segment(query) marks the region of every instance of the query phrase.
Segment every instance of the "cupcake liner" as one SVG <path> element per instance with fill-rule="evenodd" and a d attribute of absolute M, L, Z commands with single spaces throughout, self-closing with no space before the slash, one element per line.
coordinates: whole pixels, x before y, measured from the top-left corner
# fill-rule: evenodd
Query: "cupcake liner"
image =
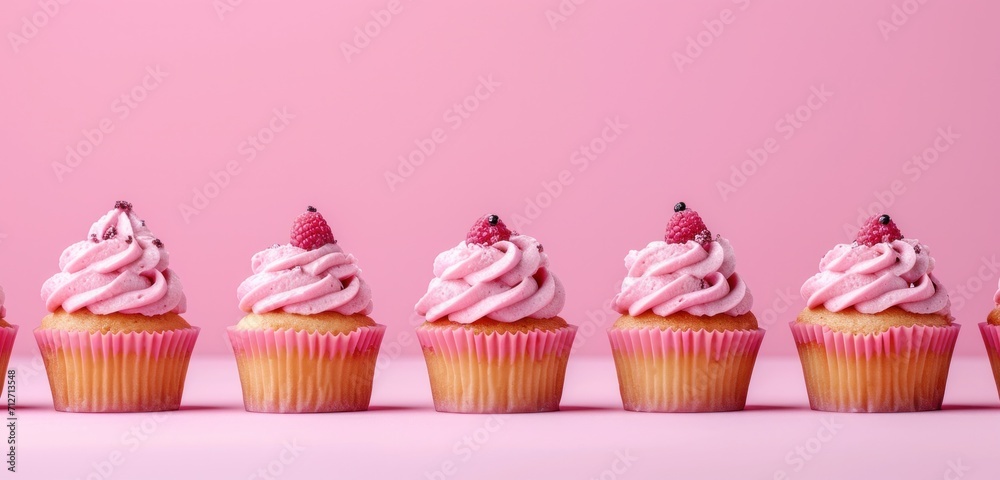
<path fill-rule="evenodd" d="M 980 330 L 982 334 L 992 369 L 994 377 L 998 390 L 998 394 L 1000 394 L 1000 326 L 984 322 L 979 324 Z"/>
<path fill-rule="evenodd" d="M 423 350 L 428 369 L 435 409 L 441 412 L 470 413 L 520 413 L 554 411 L 559 409 L 568 359 L 577 328 L 572 325 L 551 331 L 480 333 L 465 329 L 417 328 L 416 333 Z"/>
<path fill-rule="evenodd" d="M 239 330 L 232 326 L 227 329 L 237 362 L 246 410 L 252 412 L 279 413 L 304 413 L 358 411 L 367 410 L 370 402 L 376 360 L 386 327 L 379 325 L 372 327 L 362 327 L 347 334 L 318 333 L 283 329 Z"/>
<path fill-rule="evenodd" d="M 18 329 L 18 325 L 10 325 L 12 326 L 0 328 L 0 369 L 6 376 L 7 369 Z"/>
<path fill-rule="evenodd" d="M 893 327 L 882 333 L 865 335 L 837 332 L 827 327 L 793 322 L 790 326 L 799 351 L 811 407 L 815 410 L 842 412 L 905 412 L 939 410 L 943 400 L 950 362 L 960 328 L 957 324 L 941 327 L 922 326 L 904 327 Z"/>
<path fill-rule="evenodd" d="M 608 333 L 617 370 L 623 406 L 628 411 L 659 412 L 709 412 L 742 410 L 745 406 L 752 370 L 766 330 L 693 331 L 652 328 L 633 328 L 629 329 L 610 329 Z"/>
<path fill-rule="evenodd" d="M 157 332 L 101 333 L 69 331 L 50 329 L 35 329 L 34 334 L 44 361 L 56 410 L 72 412 L 137 412 L 177 410 L 180 405 L 188 364 L 200 329 L 195 327 Z"/>

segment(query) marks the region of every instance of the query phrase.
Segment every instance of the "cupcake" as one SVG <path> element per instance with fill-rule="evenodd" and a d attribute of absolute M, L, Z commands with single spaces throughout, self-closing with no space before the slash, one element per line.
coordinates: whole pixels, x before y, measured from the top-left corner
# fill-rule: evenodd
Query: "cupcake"
<path fill-rule="evenodd" d="M 0 370 L 6 374 L 7 369 L 18 327 L 7 322 L 6 318 L 5 297 L 4 291 L 0 287 Z"/>
<path fill-rule="evenodd" d="M 513 413 L 554 411 L 559 409 L 567 363 L 576 329 L 558 316 L 565 303 L 565 291 L 557 277 L 548 270 L 548 257 L 536 238 L 511 232 L 496 215 L 486 215 L 475 223 L 464 241 L 437 256 L 433 268 L 435 277 L 414 309 L 427 320 L 415 329 L 427 364 L 435 410 L 443 412 L 474 413 Z"/>
<path fill-rule="evenodd" d="M 56 410 L 75 412 L 130 412 L 177 410 L 180 405 L 187 368 L 199 329 L 191 326 L 179 315 L 186 310 L 186 300 L 179 277 L 168 267 L 169 257 L 162 242 L 152 234 L 127 201 L 118 201 L 113 209 L 93 224 L 86 239 L 69 246 L 59 259 L 60 271 L 44 283 L 41 294 L 49 313 L 34 333 L 45 364 Z"/>
<path fill-rule="evenodd" d="M 714 238 L 698 214 L 681 202 L 674 206 L 674 213 L 668 222 L 664 241 L 653 241 L 641 250 L 632 250 L 625 258 L 626 275 L 619 293 L 612 299 L 612 308 L 622 315 L 608 331 L 618 376 L 623 405 L 626 410 L 652 412 L 708 412 L 743 410 L 751 375 L 764 334 L 751 310 L 752 296 L 742 278 L 735 272 L 735 253 L 728 240 L 720 236 Z"/>
<path fill-rule="evenodd" d="M 815 410 L 843 412 L 909 412 L 941 409 L 950 363 L 959 328 L 950 314 L 950 298 L 933 274 L 935 262 L 928 247 L 917 240 L 905 238 L 888 215 L 877 215 L 868 219 L 861 228 L 854 243 L 837 245 L 821 259 L 818 273 L 804 283 L 800 291 L 807 304 L 791 327 L 801 360 L 811 407 Z"/>
<path fill-rule="evenodd" d="M 314 207 L 309 208 L 294 220 L 289 244 L 273 246 L 257 253 L 251 259 L 252 275 L 237 288 L 240 309 L 248 314 L 227 331 L 236 357 L 246 410 L 251 412 L 290 413 L 361 411 L 368 409 L 377 357 L 385 329 L 369 317 L 373 309 L 372 292 L 361 276 L 355 256 L 345 253 L 337 243 L 327 222 Z"/>
<path fill-rule="evenodd" d="M 992 369 L 999 393 L 1000 393 L 1000 290 L 998 290 L 994 298 L 996 306 L 989 314 L 986 322 L 980 323 L 980 330 L 983 336 Z"/>

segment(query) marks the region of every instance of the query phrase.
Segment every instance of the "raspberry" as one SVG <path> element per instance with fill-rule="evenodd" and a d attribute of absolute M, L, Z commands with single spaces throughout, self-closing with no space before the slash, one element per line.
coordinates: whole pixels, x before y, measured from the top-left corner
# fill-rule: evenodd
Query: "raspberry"
<path fill-rule="evenodd" d="M 333 244 L 337 243 L 328 224 L 322 215 L 314 208 L 314 207 L 309 206 L 306 212 L 298 216 L 294 221 L 291 232 L 291 245 L 307 250 L 314 250 L 328 244 Z"/>
<path fill-rule="evenodd" d="M 700 217 L 698 213 L 692 210 L 687 210 L 687 206 L 684 202 L 680 202 L 673 207 L 675 212 L 669 221 L 666 228 L 665 240 L 669 243 L 685 243 L 689 241 L 694 241 L 702 245 L 703 247 L 712 241 L 712 235 Z"/>
<path fill-rule="evenodd" d="M 486 215 L 481 218 L 475 223 L 467 234 L 466 244 L 476 244 L 484 246 L 489 246 L 501 241 L 507 241 L 514 233 L 510 231 L 497 215 Z"/>
<path fill-rule="evenodd" d="M 132 210 L 132 205 L 130 202 L 124 201 L 116 201 L 114 208 L 120 210 L 128 212 Z"/>
<path fill-rule="evenodd" d="M 883 242 L 887 243 L 902 239 L 903 236 L 898 228 L 888 215 L 883 214 L 870 217 L 864 223 L 857 235 L 856 239 L 856 243 L 860 245 L 872 246 Z"/>

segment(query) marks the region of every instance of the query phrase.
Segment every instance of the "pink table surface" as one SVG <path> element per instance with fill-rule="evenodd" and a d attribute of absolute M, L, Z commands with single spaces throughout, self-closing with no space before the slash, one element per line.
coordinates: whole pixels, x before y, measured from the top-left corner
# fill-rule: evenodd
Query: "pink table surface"
<path fill-rule="evenodd" d="M 109 479 L 114 478 L 402 478 L 425 479 L 480 478 L 569 478 L 592 479 L 689 478 L 868 478 L 995 479 L 1000 473 L 1000 456 L 996 455 L 1000 425 L 1000 404 L 985 356 L 954 359 L 944 411 L 913 414 L 831 414 L 809 410 L 797 358 L 760 358 L 751 386 L 747 411 L 715 414 L 643 414 L 621 410 L 613 364 L 609 358 L 579 356 L 570 362 L 561 412 L 499 416 L 446 414 L 434 412 L 422 359 L 399 357 L 378 373 L 370 412 L 303 415 L 251 414 L 243 411 L 235 362 L 226 356 L 198 356 L 192 360 L 182 411 L 160 414 L 68 414 L 53 411 L 46 380 L 31 357 L 15 357 L 11 364 L 18 369 L 18 473 L 25 478 Z"/>

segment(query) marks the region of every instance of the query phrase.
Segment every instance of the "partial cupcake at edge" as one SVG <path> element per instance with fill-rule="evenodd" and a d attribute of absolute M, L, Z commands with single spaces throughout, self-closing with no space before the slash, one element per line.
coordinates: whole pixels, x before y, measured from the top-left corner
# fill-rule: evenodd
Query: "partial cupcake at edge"
<path fill-rule="evenodd" d="M 626 410 L 650 412 L 708 412 L 741 410 L 745 407 L 750 378 L 764 334 L 751 310 L 753 300 L 749 289 L 736 271 L 735 251 L 726 238 L 712 235 L 697 212 L 679 202 L 668 222 L 664 241 L 652 241 L 643 249 L 630 251 L 625 259 L 626 276 L 611 306 L 622 315 L 608 331 L 617 371 L 623 405 Z"/>
<path fill-rule="evenodd" d="M 5 305 L 5 295 L 3 289 L 0 287 L 0 371 L 7 372 L 7 368 L 10 359 L 14 341 L 18 330 L 18 326 L 10 324 L 7 320 L 7 311 Z"/>
<path fill-rule="evenodd" d="M 169 267 L 169 256 L 162 241 L 153 235 L 128 202 L 118 201 L 114 208 L 92 225 L 86 237 L 65 249 L 59 260 L 60 271 L 44 283 L 41 294 L 49 313 L 34 333 L 45 364 L 56 410 L 74 412 L 127 412 L 175 410 L 179 408 L 189 361 L 199 331 L 179 315 L 186 311 L 186 300 L 179 277 Z"/>
<path fill-rule="evenodd" d="M 549 259 L 541 244 L 533 237 L 510 231 L 496 215 L 486 215 L 475 223 L 462 242 L 437 256 L 433 265 L 434 277 L 415 308 L 427 321 L 415 329 L 427 363 L 435 409 L 444 412 L 473 413 L 520 413 L 553 411 L 559 409 L 567 363 L 576 329 L 558 316 L 565 303 L 565 291 L 560 281 L 549 269 Z"/>
<path fill-rule="evenodd" d="M 811 407 L 816 410 L 844 412 L 906 412 L 941 409 L 950 364 L 959 329 L 950 313 L 949 295 L 933 274 L 935 261 L 928 246 L 913 238 L 905 238 L 889 215 L 874 215 L 864 223 L 853 244 L 838 244 L 821 259 L 818 273 L 804 283 L 800 292 L 808 304 L 791 327 L 801 360 Z"/>
<path fill-rule="evenodd" d="M 253 255 L 251 262 L 252 273 L 237 289 L 239 308 L 247 314 L 236 326 L 227 329 L 236 358 L 246 410 L 251 412 L 296 413 L 361 411 L 369 408 L 376 361 L 385 329 L 368 316 L 373 312 L 372 290 L 361 277 L 356 258 L 342 249 L 323 215 L 311 206 L 293 221 L 289 243 L 270 247 Z"/>
<path fill-rule="evenodd" d="M 988 315 L 987 321 L 979 324 L 980 330 L 984 340 L 998 390 L 998 394 L 1000 394 L 1000 288 L 995 295 L 994 299 L 996 306 Z"/>

